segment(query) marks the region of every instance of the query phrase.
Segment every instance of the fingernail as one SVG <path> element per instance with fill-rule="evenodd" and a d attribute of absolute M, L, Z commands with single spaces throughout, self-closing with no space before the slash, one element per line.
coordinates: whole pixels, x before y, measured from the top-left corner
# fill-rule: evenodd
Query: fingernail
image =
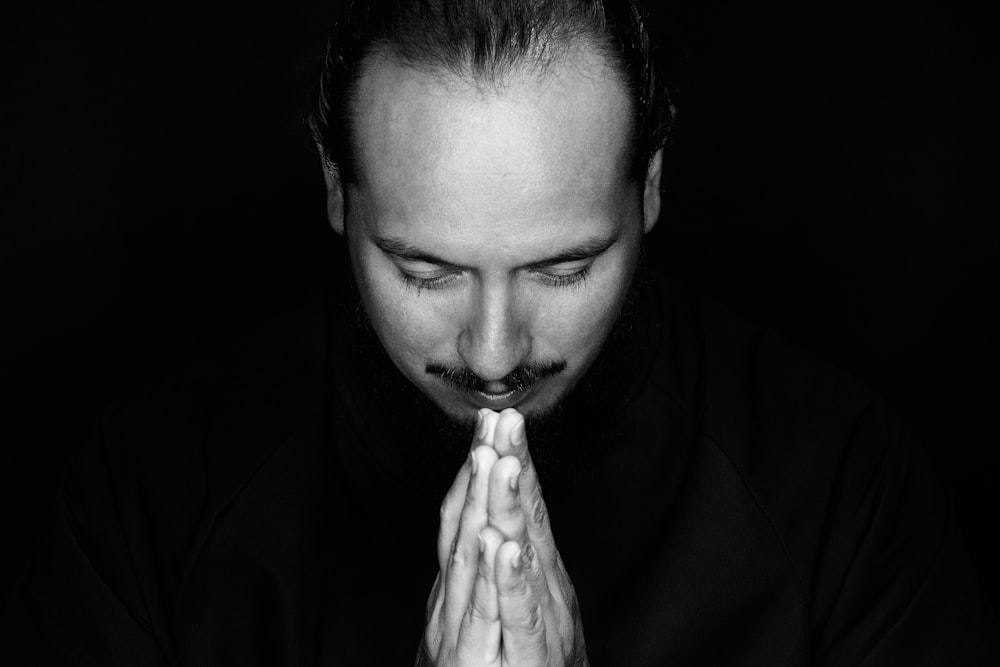
<path fill-rule="evenodd" d="M 511 444 L 516 447 L 520 446 L 524 443 L 525 437 L 525 426 L 523 420 L 511 431 L 510 438 Z"/>
<path fill-rule="evenodd" d="M 518 471 L 511 475 L 509 479 L 509 486 L 512 491 L 517 492 L 519 484 L 520 470 L 519 468 Z"/>
<path fill-rule="evenodd" d="M 478 461 L 473 451 L 470 455 L 469 459 L 470 457 L 471 472 L 474 477 L 477 473 L 478 467 Z"/>
<path fill-rule="evenodd" d="M 476 434 L 476 438 L 482 440 L 485 438 L 487 429 L 486 425 L 485 418 L 482 412 L 478 412 L 477 415 Z"/>
<path fill-rule="evenodd" d="M 520 569 L 522 563 L 521 552 L 519 549 L 511 558 L 511 566 L 516 570 Z"/>

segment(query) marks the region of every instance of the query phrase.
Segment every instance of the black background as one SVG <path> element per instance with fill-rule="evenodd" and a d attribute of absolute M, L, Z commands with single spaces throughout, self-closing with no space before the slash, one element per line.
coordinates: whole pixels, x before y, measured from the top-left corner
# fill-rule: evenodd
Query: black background
<path fill-rule="evenodd" d="M 997 70 L 985 15 L 968 4 L 823 2 L 777 4 L 712 1 L 657 9 L 676 77 L 681 118 L 669 156 L 664 214 L 649 240 L 650 260 L 875 387 L 911 419 L 953 489 L 979 572 L 995 604 L 1000 600 L 994 483 L 1000 473 L 995 430 L 998 398 L 997 219 L 993 198 L 997 108 L 990 103 Z M 324 221 L 322 181 L 298 115 L 338 2 L 250 9 L 239 3 L 102 6 L 63 0 L 21 8 L 3 20 L 0 237 L 3 412 L 0 517 L 4 545 L 0 562 L 0 602 L 38 533 L 58 472 L 102 405 L 144 379 L 232 333 L 315 282 L 314 269 L 334 260 L 338 242 Z"/>

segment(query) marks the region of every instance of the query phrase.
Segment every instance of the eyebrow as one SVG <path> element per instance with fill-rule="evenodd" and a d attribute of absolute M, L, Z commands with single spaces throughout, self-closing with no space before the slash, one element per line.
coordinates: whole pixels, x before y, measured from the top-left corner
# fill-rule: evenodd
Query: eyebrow
<path fill-rule="evenodd" d="M 595 237 L 587 239 L 564 250 L 555 255 L 526 264 L 523 268 L 536 269 L 554 266 L 558 264 L 588 259 L 598 256 L 607 250 L 619 240 L 619 233 L 606 237 Z M 381 251 L 407 261 L 423 262 L 447 268 L 453 268 L 458 269 L 462 267 L 421 249 L 399 238 L 371 236 L 372 241 Z"/>
<path fill-rule="evenodd" d="M 438 265 L 450 268 L 460 268 L 454 264 L 416 247 L 401 239 L 393 237 L 380 237 L 372 235 L 371 240 L 379 249 L 386 253 L 407 261 L 422 262 Z"/>
<path fill-rule="evenodd" d="M 554 265 L 593 258 L 603 253 L 618 241 L 620 235 L 616 233 L 608 237 L 593 237 L 566 249 L 558 254 L 529 264 L 526 268 L 535 269 L 549 267 Z"/>

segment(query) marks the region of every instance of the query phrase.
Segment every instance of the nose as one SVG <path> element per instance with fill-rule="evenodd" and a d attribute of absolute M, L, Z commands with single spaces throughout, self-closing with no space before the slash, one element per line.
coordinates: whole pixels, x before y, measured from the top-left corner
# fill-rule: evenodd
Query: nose
<path fill-rule="evenodd" d="M 525 315 L 518 306 L 516 296 L 510 284 L 503 280 L 491 283 L 481 283 L 466 322 L 458 341 L 458 352 L 471 371 L 486 381 L 496 381 L 506 376 L 528 357 L 531 345 L 525 321 Z"/>

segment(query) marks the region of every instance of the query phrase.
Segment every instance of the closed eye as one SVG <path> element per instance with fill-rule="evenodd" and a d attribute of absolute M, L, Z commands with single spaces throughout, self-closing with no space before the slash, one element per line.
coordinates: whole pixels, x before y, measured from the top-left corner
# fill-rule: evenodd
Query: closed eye
<path fill-rule="evenodd" d="M 466 271 L 457 267 L 439 265 L 422 261 L 397 261 L 396 263 L 400 278 L 408 288 L 414 288 L 419 292 L 425 289 L 442 289 L 449 286 Z M 546 286 L 559 287 L 582 286 L 586 280 L 594 259 L 586 261 L 567 262 L 528 270 L 534 279 Z"/>
<path fill-rule="evenodd" d="M 400 277 L 407 287 L 414 287 L 419 291 L 423 289 L 439 289 L 445 287 L 462 275 L 462 270 L 450 267 L 445 267 L 425 262 L 411 262 L 396 262 Z"/>
<path fill-rule="evenodd" d="M 555 287 L 580 286 L 586 281 L 592 262 L 585 263 L 575 263 L 571 265 L 559 265 L 548 267 L 544 269 L 534 269 L 533 274 L 544 284 Z"/>

